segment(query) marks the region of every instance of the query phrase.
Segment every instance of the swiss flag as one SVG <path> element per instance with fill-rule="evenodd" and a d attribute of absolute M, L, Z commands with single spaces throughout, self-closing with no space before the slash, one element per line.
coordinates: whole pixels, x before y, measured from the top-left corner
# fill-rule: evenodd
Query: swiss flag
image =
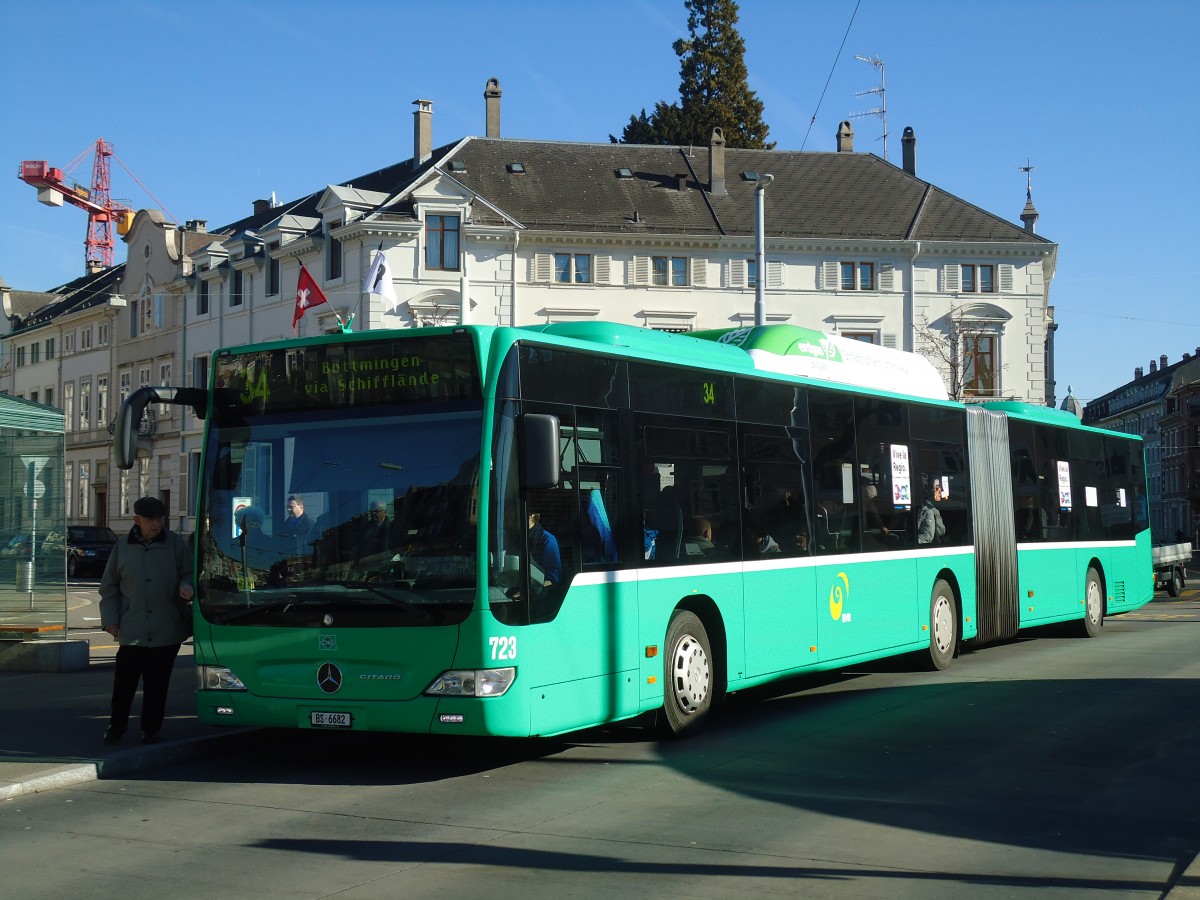
<path fill-rule="evenodd" d="M 305 266 L 301 264 L 297 288 L 293 325 L 294 332 L 298 331 L 298 322 L 309 308 L 328 303 L 327 298 L 307 270 Z"/>

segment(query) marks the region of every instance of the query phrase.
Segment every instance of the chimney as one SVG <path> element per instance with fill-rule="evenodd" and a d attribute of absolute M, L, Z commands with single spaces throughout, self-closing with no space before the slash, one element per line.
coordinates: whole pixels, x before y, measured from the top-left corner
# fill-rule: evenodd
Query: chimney
<path fill-rule="evenodd" d="M 726 196 L 725 177 L 725 141 L 722 128 L 714 127 L 710 138 L 709 183 L 709 193 L 714 196 Z"/>
<path fill-rule="evenodd" d="M 677 184 L 677 189 L 680 191 L 686 191 L 688 182 L 688 173 L 676 173 L 675 177 Z"/>
<path fill-rule="evenodd" d="M 414 112 L 414 146 L 413 165 L 415 169 L 432 157 L 432 101 L 419 99 L 412 102 L 417 108 Z"/>
<path fill-rule="evenodd" d="M 1164 354 L 1160 356 L 1159 365 L 1160 369 L 1165 369 L 1168 365 L 1168 355 Z"/>
<path fill-rule="evenodd" d="M 207 220 L 197 220 L 187 220 L 185 224 L 185 230 L 188 231 L 198 233 L 206 233 Z"/>
<path fill-rule="evenodd" d="M 253 211 L 255 216 L 260 215 L 268 211 L 274 207 L 270 199 L 257 199 L 253 201 Z"/>
<path fill-rule="evenodd" d="M 1157 371 L 1157 364 L 1155 360 L 1151 360 L 1149 364 L 1149 374 L 1155 374 Z"/>
<path fill-rule="evenodd" d="M 497 78 L 492 78 L 487 81 L 484 94 L 486 115 L 485 120 L 485 136 L 489 138 L 497 138 L 501 137 L 500 122 L 500 104 L 502 92 Z"/>
<path fill-rule="evenodd" d="M 853 140 L 854 134 L 853 129 L 849 120 L 845 120 L 840 123 L 837 134 L 837 152 L 853 152 Z"/>
<path fill-rule="evenodd" d="M 902 148 L 903 168 L 905 172 L 915 177 L 916 175 L 916 140 L 914 131 L 911 126 L 907 126 L 904 130 L 901 138 Z"/>
<path fill-rule="evenodd" d="M 1134 371 L 1134 380 L 1140 380 L 1144 375 L 1144 371 L 1142 367 L 1136 367 Z"/>

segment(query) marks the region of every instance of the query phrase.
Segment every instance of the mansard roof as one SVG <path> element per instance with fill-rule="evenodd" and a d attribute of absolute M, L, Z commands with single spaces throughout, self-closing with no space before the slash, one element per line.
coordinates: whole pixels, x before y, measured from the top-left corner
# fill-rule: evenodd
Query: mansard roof
<path fill-rule="evenodd" d="M 27 304 L 25 315 L 21 315 L 19 309 L 15 309 L 16 319 L 13 323 L 12 333 L 45 324 L 61 316 L 95 306 L 108 303 L 110 297 L 118 292 L 118 287 L 125 273 L 125 263 L 94 273 L 85 275 L 42 293 L 28 292 L 12 292 L 14 301 L 24 299 Z"/>
<path fill-rule="evenodd" d="M 726 149 L 725 195 L 709 192 L 709 148 L 540 141 L 472 137 L 439 147 L 421 167 L 408 160 L 341 182 L 341 187 L 395 197 L 385 211 L 403 217 L 414 213 L 406 192 L 436 168 L 485 200 L 473 210 L 473 222 L 483 225 L 516 222 L 528 229 L 644 234 L 748 237 L 754 235 L 754 182 L 743 173 L 773 174 L 774 181 L 767 190 L 769 234 L 780 238 L 952 242 L 1006 242 L 1044 248 L 1052 242 L 918 178 L 870 153 Z M 313 193 L 240 220 L 218 230 L 259 229 L 283 215 L 319 218 L 318 204 L 328 188 L 324 186 Z"/>

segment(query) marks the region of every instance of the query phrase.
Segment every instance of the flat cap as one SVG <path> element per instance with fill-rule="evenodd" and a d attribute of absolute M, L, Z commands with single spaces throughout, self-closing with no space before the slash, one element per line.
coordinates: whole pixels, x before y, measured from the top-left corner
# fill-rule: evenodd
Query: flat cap
<path fill-rule="evenodd" d="M 166 509 L 162 501 L 154 497 L 147 496 L 137 500 L 134 505 L 134 515 L 147 518 L 160 518 L 166 515 Z"/>

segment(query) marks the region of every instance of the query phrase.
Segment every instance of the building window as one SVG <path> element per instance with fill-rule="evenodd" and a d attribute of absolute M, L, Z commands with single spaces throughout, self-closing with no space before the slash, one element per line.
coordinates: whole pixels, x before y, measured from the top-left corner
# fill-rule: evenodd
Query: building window
<path fill-rule="evenodd" d="M 81 379 L 79 383 L 79 430 L 85 431 L 91 428 L 91 384 L 90 379 Z"/>
<path fill-rule="evenodd" d="M 874 344 L 878 343 L 876 332 L 867 332 L 839 331 L 838 335 L 843 338 L 858 341 L 865 343 Z"/>
<path fill-rule="evenodd" d="M 159 364 L 159 384 L 162 386 L 169 386 L 171 379 L 171 363 L 168 362 Z M 171 404 L 160 404 L 159 411 L 160 417 L 167 418 L 170 416 Z"/>
<path fill-rule="evenodd" d="M 243 273 L 235 269 L 232 274 L 232 283 L 229 298 L 229 307 L 235 307 L 241 306 L 243 302 L 243 292 L 244 286 Z"/>
<path fill-rule="evenodd" d="M 44 391 L 45 401 L 46 405 L 54 406 L 54 398 L 55 396 L 53 387 L 47 387 Z"/>
<path fill-rule="evenodd" d="M 67 431 L 75 431 L 75 424 L 73 420 L 74 412 L 74 384 L 66 381 L 63 385 L 63 404 L 62 408 L 64 415 L 64 426 Z"/>
<path fill-rule="evenodd" d="M 442 270 L 459 270 L 459 217 L 455 215 L 428 215 L 426 219 L 426 231 L 425 265 L 427 269 Z"/>
<path fill-rule="evenodd" d="M 966 293 L 994 293 L 996 289 L 994 276 L 995 270 L 993 265 L 987 264 L 963 264 L 961 268 L 961 278 L 960 291 Z"/>
<path fill-rule="evenodd" d="M 341 226 L 341 220 L 329 224 L 326 232 L 327 240 L 326 253 L 328 264 L 328 276 L 329 280 L 341 279 L 343 272 L 343 249 L 340 241 L 332 236 L 331 232 Z"/>
<path fill-rule="evenodd" d="M 92 346 L 92 331 L 91 326 L 86 326 L 81 328 L 79 334 L 79 347 L 81 351 L 89 350 Z"/>
<path fill-rule="evenodd" d="M 204 281 L 200 281 L 197 288 L 196 311 L 197 315 L 207 315 L 209 311 L 209 303 L 210 295 L 208 282 Z"/>
<path fill-rule="evenodd" d="M 842 261 L 840 265 L 841 278 L 840 283 L 841 290 L 854 291 L 868 291 L 876 289 L 875 278 L 875 264 L 870 262 L 850 262 Z"/>
<path fill-rule="evenodd" d="M 47 338 L 45 344 L 45 357 L 47 360 L 51 360 L 55 358 L 55 338 Z"/>
<path fill-rule="evenodd" d="M 86 518 L 89 514 L 90 482 L 90 462 L 84 461 L 79 464 L 78 503 L 77 508 L 79 518 Z"/>
<path fill-rule="evenodd" d="M 209 380 L 208 373 L 208 368 L 209 360 L 208 356 L 196 356 L 193 360 L 192 387 L 207 389 Z"/>
<path fill-rule="evenodd" d="M 26 366 L 26 350 L 24 346 L 18 346 L 16 349 L 16 355 L 15 364 L 18 368 Z"/>
<path fill-rule="evenodd" d="M 149 367 L 144 367 L 139 369 L 139 388 L 149 386 L 150 382 L 150 373 L 151 371 Z"/>
<path fill-rule="evenodd" d="M 106 322 L 97 324 L 97 346 L 107 346 L 109 343 L 109 324 Z"/>
<path fill-rule="evenodd" d="M 752 259 L 747 261 L 746 265 L 747 283 L 747 287 L 757 287 L 757 260 Z"/>
<path fill-rule="evenodd" d="M 108 385 L 108 375 L 97 376 L 97 391 L 96 414 L 97 424 L 103 426 L 107 419 L 107 415 L 108 405 L 107 401 Z"/>
<path fill-rule="evenodd" d="M 30 364 L 35 365 L 39 363 L 41 347 L 40 343 L 36 342 L 30 345 Z"/>
<path fill-rule="evenodd" d="M 274 241 L 267 244 L 267 281 L 266 292 L 268 296 L 274 296 L 280 294 L 280 264 L 278 259 L 273 254 L 280 248 L 280 242 Z"/>
<path fill-rule="evenodd" d="M 688 286 L 688 261 L 686 257 L 652 257 L 652 284 L 664 286 L 675 286 L 684 287 Z"/>
<path fill-rule="evenodd" d="M 62 348 L 64 356 L 65 355 L 75 352 L 75 333 L 72 331 L 63 334 L 63 343 Z"/>
<path fill-rule="evenodd" d="M 963 335 L 963 371 L 964 379 L 963 388 L 964 396 L 986 397 L 995 396 L 997 392 L 996 376 L 996 336 L 990 334 L 968 333 Z"/>
<path fill-rule="evenodd" d="M 586 284 L 592 281 L 591 269 L 592 258 L 590 254 L 555 253 L 554 257 L 555 267 L 555 281 L 561 283 L 569 283 Z"/>
<path fill-rule="evenodd" d="M 136 338 L 139 333 L 139 327 L 141 306 L 144 301 L 140 298 L 131 298 L 129 304 L 130 318 L 129 322 L 130 326 L 129 335 L 130 338 Z"/>
<path fill-rule="evenodd" d="M 123 403 L 128 397 L 131 391 L 131 386 L 132 374 L 130 370 L 124 370 L 119 375 L 119 385 L 120 397 L 119 402 Z"/>

